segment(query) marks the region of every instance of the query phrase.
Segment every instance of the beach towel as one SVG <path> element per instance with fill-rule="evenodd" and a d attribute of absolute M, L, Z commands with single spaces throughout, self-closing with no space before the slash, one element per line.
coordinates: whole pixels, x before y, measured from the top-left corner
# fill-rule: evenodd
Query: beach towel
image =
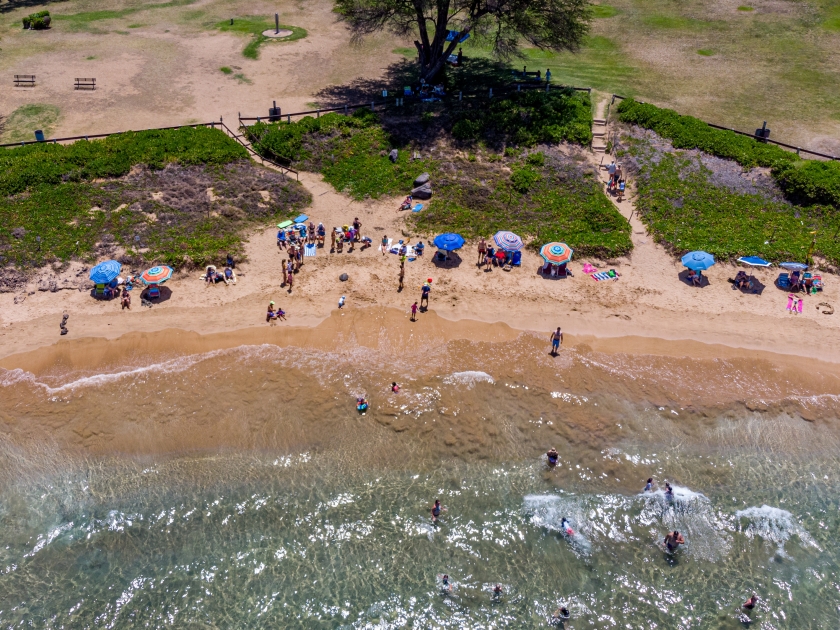
<path fill-rule="evenodd" d="M 315 257 L 317 248 L 315 244 L 307 244 L 304 248 L 304 257 Z"/>
<path fill-rule="evenodd" d="M 786 309 L 788 312 L 791 312 L 793 308 L 794 300 L 794 296 L 791 294 L 789 294 L 788 299 L 788 301 Z"/>
<path fill-rule="evenodd" d="M 595 267 L 589 263 L 586 263 L 583 268 L 583 273 L 587 274 L 591 274 L 596 272 L 597 271 Z"/>
<path fill-rule="evenodd" d="M 294 220 L 295 223 L 302 223 L 308 220 L 309 219 L 308 215 L 302 214 L 297 217 Z"/>
<path fill-rule="evenodd" d="M 801 314 L 803 310 L 803 299 L 799 298 L 797 302 L 797 306 L 796 309 L 799 314 Z"/>
<path fill-rule="evenodd" d="M 425 207 L 423 206 L 425 205 L 417 203 L 412 209 L 412 212 L 419 212 Z"/>
<path fill-rule="evenodd" d="M 414 261 L 417 255 L 414 249 L 414 246 L 408 245 L 406 253 L 407 259 L 410 261 Z M 389 251 L 390 253 L 399 255 L 399 251 L 402 243 L 400 243 L 393 245 L 389 242 Z"/>

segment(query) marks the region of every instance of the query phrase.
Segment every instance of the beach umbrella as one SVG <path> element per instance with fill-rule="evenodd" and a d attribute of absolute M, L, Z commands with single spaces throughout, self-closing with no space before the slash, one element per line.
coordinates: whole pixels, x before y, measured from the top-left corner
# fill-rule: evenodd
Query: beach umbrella
<path fill-rule="evenodd" d="M 445 233 L 435 237 L 434 244 L 438 249 L 445 251 L 451 251 L 459 249 L 464 246 L 465 240 L 461 235 L 452 233 Z"/>
<path fill-rule="evenodd" d="M 791 271 L 803 271 L 808 269 L 808 265 L 802 263 L 794 262 L 784 262 L 779 264 L 780 267 L 787 269 Z"/>
<path fill-rule="evenodd" d="M 97 284 L 104 284 L 109 283 L 119 276 L 121 269 L 121 264 L 118 262 L 113 260 L 109 260 L 98 264 L 90 270 L 90 280 Z"/>
<path fill-rule="evenodd" d="M 747 265 L 753 266 L 764 267 L 768 267 L 773 264 L 759 257 L 755 256 L 748 257 L 741 257 L 737 261 Z"/>
<path fill-rule="evenodd" d="M 559 242 L 553 242 L 542 246 L 540 250 L 540 254 L 546 262 L 555 265 L 559 265 L 566 264 L 571 261 L 572 257 L 573 251 L 567 244 Z"/>
<path fill-rule="evenodd" d="M 683 265 L 689 269 L 696 271 L 701 271 L 707 269 L 715 264 L 715 258 L 710 254 L 703 251 L 694 251 L 688 253 L 682 257 L 681 261 Z"/>
<path fill-rule="evenodd" d="M 522 239 L 517 235 L 509 231 L 499 231 L 494 235 L 493 240 L 500 249 L 511 252 L 520 250 L 524 246 Z"/>
<path fill-rule="evenodd" d="M 155 284 L 159 284 L 171 278 L 174 270 L 168 266 L 156 266 L 143 272 L 140 276 L 141 281 L 146 285 Z"/>

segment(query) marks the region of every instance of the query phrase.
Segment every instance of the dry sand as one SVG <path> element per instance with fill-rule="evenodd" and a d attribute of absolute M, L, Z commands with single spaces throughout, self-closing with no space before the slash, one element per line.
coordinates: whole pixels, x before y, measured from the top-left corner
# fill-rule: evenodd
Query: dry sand
<path fill-rule="evenodd" d="M 345 311 L 373 307 L 399 308 L 408 327 L 411 302 L 420 299 L 420 286 L 426 278 L 434 279 L 429 309 L 444 319 L 501 322 L 520 330 L 549 331 L 561 325 L 571 344 L 616 337 L 681 340 L 810 357 L 835 363 L 840 355 L 840 315 L 824 315 L 815 307 L 818 302 L 840 303 L 834 276 L 826 277 L 826 290 L 816 297 L 806 296 L 802 315 L 786 313 L 787 294 L 772 286 L 778 270 L 758 270 L 755 276 L 767 287 L 761 295 L 744 295 L 726 281 L 737 272 L 731 265 L 717 264 L 706 273 L 711 284 L 697 289 L 679 280 L 680 263 L 649 237 L 634 214 L 631 218 L 635 248 L 631 256 L 608 264 L 592 259 L 602 269 L 615 268 L 621 275 L 617 281 L 596 282 L 580 271 L 587 259 L 572 262 L 573 278 L 549 280 L 536 274 L 542 260 L 533 251 L 524 251 L 522 267 L 509 272 L 495 268 L 490 272 L 478 269 L 475 243 L 468 243 L 460 253 L 462 260 L 457 266 L 439 267 L 432 260 L 433 247 L 427 247 L 427 255 L 406 265 L 405 291 L 398 292 L 398 256 L 381 253 L 376 246 L 384 235 L 398 239 L 408 235 L 404 214 L 397 212 L 398 199 L 356 202 L 335 191 L 316 174 L 302 174 L 301 180 L 314 196 L 309 217 L 330 227 L 348 223 L 358 216 L 375 245 L 371 249 L 329 253 L 329 245 L 305 260 L 291 293 L 280 286 L 282 251 L 277 248 L 274 227 L 253 233 L 246 247 L 249 261 L 238 266 L 238 284 L 206 286 L 195 271 L 169 280 L 170 298 L 150 308 L 141 307 L 138 292 L 134 291 L 132 310 L 121 310 L 118 300 L 100 301 L 79 290 L 35 291 L 16 305 L 14 294 L 0 294 L 0 353 L 2 357 L 84 337 L 117 338 L 127 333 L 180 329 L 204 334 L 230 332 L 251 327 L 265 330 L 267 339 L 271 338 L 264 311 L 272 299 L 287 312 L 288 321 L 275 326 L 314 326 L 336 311 L 340 295 L 347 295 Z M 62 312 L 70 314 L 67 337 L 58 336 Z M 644 343 L 623 341 L 617 345 L 644 352 Z M 626 217 L 633 211 L 631 199 L 618 205 Z M 427 314 L 421 314 L 414 326 L 423 326 Z M 697 346 L 685 346 L 685 353 L 698 353 Z M 341 272 L 349 274 L 348 282 L 339 282 Z M 14 366 L 14 359 L 5 359 L 4 366 Z"/>

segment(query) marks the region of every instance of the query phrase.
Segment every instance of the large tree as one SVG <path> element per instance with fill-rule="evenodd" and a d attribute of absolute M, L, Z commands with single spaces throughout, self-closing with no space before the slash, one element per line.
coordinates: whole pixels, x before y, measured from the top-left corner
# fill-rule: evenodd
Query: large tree
<path fill-rule="evenodd" d="M 386 28 L 399 35 L 417 37 L 414 43 L 418 50 L 421 76 L 429 81 L 442 70 L 447 58 L 454 52 L 462 38 L 468 34 L 490 43 L 495 55 L 504 60 L 516 55 L 523 43 L 539 48 L 557 51 L 576 51 L 588 31 L 591 17 L 588 0 L 335 0 L 337 13 L 346 21 L 357 38 Z M 449 30 L 456 31 L 460 34 L 447 42 Z"/>

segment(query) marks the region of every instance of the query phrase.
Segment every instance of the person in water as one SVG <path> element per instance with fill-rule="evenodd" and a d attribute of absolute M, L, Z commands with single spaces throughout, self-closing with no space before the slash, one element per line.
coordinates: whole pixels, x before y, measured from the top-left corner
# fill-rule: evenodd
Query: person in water
<path fill-rule="evenodd" d="M 399 385 L 395 382 L 392 382 L 391 389 L 392 392 L 395 393 L 399 393 L 400 389 Z"/>
<path fill-rule="evenodd" d="M 664 543 L 668 551 L 671 552 L 675 551 L 679 546 L 685 544 L 685 540 L 683 536 L 678 531 L 674 530 L 674 531 L 668 533 L 664 539 Z"/>
<path fill-rule="evenodd" d="M 357 400 L 357 409 L 362 410 L 362 411 L 367 409 L 369 404 L 367 399 L 364 397 L 358 397 Z"/>
<path fill-rule="evenodd" d="M 674 496 L 673 488 L 671 486 L 667 481 L 665 484 L 665 495 L 667 499 L 673 500 Z"/>
<path fill-rule="evenodd" d="M 742 604 L 742 608 L 749 610 L 755 609 L 754 608 L 758 602 L 758 597 L 755 593 L 751 597 Z"/>
<path fill-rule="evenodd" d="M 449 580 L 450 580 L 449 576 L 445 573 L 442 577 L 442 590 L 444 593 L 449 592 L 452 590 L 452 585 Z"/>
<path fill-rule="evenodd" d="M 559 455 L 555 448 L 552 447 L 546 454 L 549 466 L 553 467 L 557 464 L 559 459 Z"/>
<path fill-rule="evenodd" d="M 552 622 L 556 622 L 561 620 L 570 618 L 570 613 L 567 607 L 561 606 L 553 613 L 552 618 Z"/>
<path fill-rule="evenodd" d="M 496 600 L 497 599 L 503 594 L 503 589 L 501 585 L 500 584 L 496 584 L 493 590 L 493 596 Z"/>
<path fill-rule="evenodd" d="M 644 492 L 652 492 L 653 488 L 653 480 L 652 478 L 648 478 L 644 489 Z"/>
<path fill-rule="evenodd" d="M 574 530 L 572 529 L 569 521 L 564 516 L 561 521 L 561 528 L 564 533 L 570 536 L 574 534 Z"/>
<path fill-rule="evenodd" d="M 439 499 L 436 499 L 432 508 L 431 507 L 432 522 L 437 523 L 441 513 L 445 508 L 441 504 Z"/>

